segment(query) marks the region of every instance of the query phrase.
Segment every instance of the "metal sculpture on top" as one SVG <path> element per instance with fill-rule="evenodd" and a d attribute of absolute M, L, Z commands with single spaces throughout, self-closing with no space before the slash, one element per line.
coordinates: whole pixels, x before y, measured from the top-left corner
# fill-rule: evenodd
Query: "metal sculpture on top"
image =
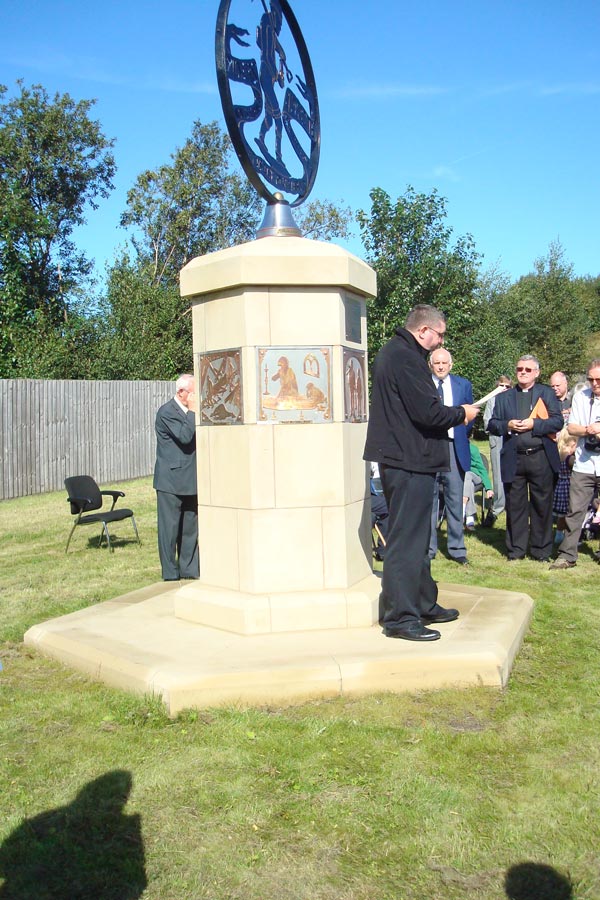
<path fill-rule="evenodd" d="M 315 79 L 303 36 L 287 0 L 221 0 L 216 28 L 216 62 L 219 90 L 228 131 L 237 155 L 250 182 L 267 204 L 265 218 L 256 236 L 300 234 L 291 214 L 291 208 L 298 206 L 307 198 L 315 182 L 320 149 L 320 119 Z"/>

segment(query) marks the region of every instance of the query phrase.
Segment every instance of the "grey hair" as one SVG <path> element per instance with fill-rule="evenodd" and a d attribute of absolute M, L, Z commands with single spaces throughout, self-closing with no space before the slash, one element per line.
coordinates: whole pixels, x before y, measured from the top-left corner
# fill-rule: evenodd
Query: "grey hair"
<path fill-rule="evenodd" d="M 529 361 L 533 362 L 538 370 L 540 369 L 540 363 L 538 358 L 531 354 L 526 354 L 519 356 L 518 361 Z"/>

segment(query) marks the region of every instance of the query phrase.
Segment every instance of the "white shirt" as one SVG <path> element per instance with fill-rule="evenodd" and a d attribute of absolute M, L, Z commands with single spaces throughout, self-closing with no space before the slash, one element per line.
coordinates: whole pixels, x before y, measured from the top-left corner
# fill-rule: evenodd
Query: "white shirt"
<path fill-rule="evenodd" d="M 444 406 L 454 406 L 452 394 L 452 388 L 449 374 L 443 379 L 438 378 L 438 376 L 432 374 L 432 378 L 437 389 L 441 380 L 442 384 L 443 400 Z M 453 440 L 454 438 L 454 427 L 448 428 L 448 437 Z"/>
<path fill-rule="evenodd" d="M 596 421 L 600 421 L 600 397 L 594 397 L 593 407 L 589 403 L 592 396 L 591 388 L 584 388 L 573 396 L 568 423 L 585 426 Z M 600 476 L 600 452 L 591 453 L 585 449 L 585 436 L 578 438 L 573 471 L 586 474 Z"/>

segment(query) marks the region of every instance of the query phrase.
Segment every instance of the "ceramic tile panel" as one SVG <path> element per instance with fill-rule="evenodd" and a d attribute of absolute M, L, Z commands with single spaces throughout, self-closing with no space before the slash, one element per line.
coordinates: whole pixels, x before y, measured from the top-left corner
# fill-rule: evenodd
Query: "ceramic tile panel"
<path fill-rule="evenodd" d="M 275 346 L 257 348 L 257 402 L 259 422 L 274 424 L 283 422 L 300 424 L 311 423 L 332 423 L 331 357 L 332 347 Z"/>
<path fill-rule="evenodd" d="M 235 348 L 198 354 L 199 388 L 199 413 L 198 417 L 200 425 L 228 425 L 241 424 L 243 420 L 241 348 Z"/>

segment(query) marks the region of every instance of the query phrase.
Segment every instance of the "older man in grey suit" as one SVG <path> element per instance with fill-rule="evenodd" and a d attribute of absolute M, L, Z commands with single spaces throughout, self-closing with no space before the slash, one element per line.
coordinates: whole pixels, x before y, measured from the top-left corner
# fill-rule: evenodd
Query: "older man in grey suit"
<path fill-rule="evenodd" d="M 158 535 L 158 544 L 163 580 L 195 579 L 199 576 L 198 521 L 195 420 L 195 381 L 193 375 L 184 374 L 176 381 L 176 396 L 158 409 L 156 416 L 155 428 L 157 439 L 157 454 L 153 485 L 157 493 Z"/>

